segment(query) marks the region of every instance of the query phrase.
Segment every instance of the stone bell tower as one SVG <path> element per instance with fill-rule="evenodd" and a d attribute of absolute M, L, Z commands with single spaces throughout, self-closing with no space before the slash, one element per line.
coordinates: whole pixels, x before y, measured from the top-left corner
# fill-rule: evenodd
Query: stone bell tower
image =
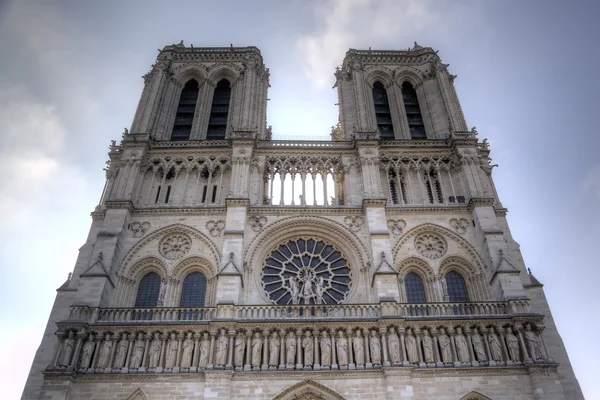
<path fill-rule="evenodd" d="M 458 399 L 582 399 L 582 394 L 544 296 L 542 285 L 527 270 L 493 183 L 490 149 L 474 128 L 468 130 L 448 68 L 433 49 L 416 45 L 409 50 L 349 50 L 335 75 L 341 113 L 331 141 L 273 140 L 265 119 L 269 74 L 257 47 L 196 48 L 179 43 L 163 48 L 145 79 L 143 92 L 130 130 L 110 145 L 106 185 L 72 275 L 60 288 L 22 398 L 28 399 L 149 399 L 178 397 L 208 399 Z"/>

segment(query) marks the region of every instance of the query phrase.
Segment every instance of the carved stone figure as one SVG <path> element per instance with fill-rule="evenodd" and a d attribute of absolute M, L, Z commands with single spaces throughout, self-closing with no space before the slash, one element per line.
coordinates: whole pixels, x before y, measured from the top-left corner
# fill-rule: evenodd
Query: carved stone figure
<path fill-rule="evenodd" d="M 106 334 L 102 347 L 100 351 L 100 354 L 98 362 L 98 368 L 107 368 L 109 365 L 112 350 L 113 342 L 111 338 L 110 334 Z"/>
<path fill-rule="evenodd" d="M 215 365 L 222 366 L 226 364 L 227 353 L 228 343 L 228 339 L 226 335 L 225 329 L 221 329 L 220 334 L 217 341 L 216 352 Z"/>
<path fill-rule="evenodd" d="M 355 358 L 356 364 L 359 365 L 364 365 L 365 363 L 364 341 L 360 330 L 356 330 L 356 336 L 353 337 L 353 347 Z"/>
<path fill-rule="evenodd" d="M 74 331 L 70 331 L 67 338 L 64 340 L 63 344 L 62 355 L 60 365 L 63 366 L 68 367 L 70 364 L 71 359 L 73 351 L 75 341 L 74 338 Z"/>
<path fill-rule="evenodd" d="M 323 295 L 324 297 L 325 289 L 325 285 L 323 277 L 319 277 L 319 282 L 316 286 L 316 304 L 323 304 L 324 302 Z"/>
<path fill-rule="evenodd" d="M 434 359 L 433 340 L 429 334 L 429 330 L 424 330 L 424 334 L 422 338 L 422 344 L 424 357 L 424 361 L 427 363 L 435 363 Z"/>
<path fill-rule="evenodd" d="M 279 360 L 280 340 L 277 332 L 275 330 L 269 340 L 269 366 L 274 366 L 274 367 L 278 366 Z"/>
<path fill-rule="evenodd" d="M 458 326 L 457 331 L 455 337 L 455 341 L 456 349 L 458 360 L 462 363 L 468 363 L 471 361 L 470 358 L 467 341 L 465 337 L 462 333 L 462 329 Z"/>
<path fill-rule="evenodd" d="M 324 331 L 320 340 L 321 362 L 321 366 L 330 366 L 331 362 L 331 346 L 332 346 L 330 337 L 328 335 L 327 331 Z"/>
<path fill-rule="evenodd" d="M 312 336 L 310 331 L 306 331 L 304 339 L 303 337 L 302 346 L 304 354 L 304 366 L 309 366 L 313 364 L 313 360 L 314 344 Z"/>
<path fill-rule="evenodd" d="M 260 367 L 261 363 L 261 354 L 263 343 L 263 341 L 260 333 L 259 332 L 255 332 L 252 341 L 252 353 L 251 362 L 253 367 Z"/>
<path fill-rule="evenodd" d="M 179 346 L 178 344 L 178 340 L 176 337 L 175 333 L 171 333 L 169 342 L 168 342 L 167 346 L 166 359 L 165 368 L 169 369 L 170 368 L 174 368 L 177 360 L 177 355 Z"/>
<path fill-rule="evenodd" d="M 154 333 L 153 339 L 150 344 L 149 353 L 149 368 L 155 368 L 159 366 L 161 348 L 162 346 L 159 333 Z"/>
<path fill-rule="evenodd" d="M 143 334 L 139 332 L 138 339 L 134 342 L 130 364 L 130 368 L 136 369 L 140 368 L 143 358 L 145 347 L 145 343 Z"/>
<path fill-rule="evenodd" d="M 199 367 L 200 368 L 204 368 L 208 365 L 208 361 L 210 349 L 210 343 L 209 334 L 205 332 L 202 339 L 200 346 Z"/>
<path fill-rule="evenodd" d="M 293 365 L 295 360 L 296 350 L 296 338 L 294 332 L 290 332 L 287 337 L 285 342 L 286 348 L 285 347 L 286 355 L 286 364 L 289 365 Z"/>
<path fill-rule="evenodd" d="M 388 338 L 388 343 L 390 358 L 392 363 L 398 363 L 401 361 L 400 350 L 400 345 L 399 338 L 394 327 L 391 327 L 389 332 L 387 336 Z"/>
<path fill-rule="evenodd" d="M 194 346 L 194 341 L 192 338 L 192 333 L 188 331 L 186 339 L 183 341 L 182 345 L 181 368 L 190 368 L 191 366 L 193 354 Z"/>
<path fill-rule="evenodd" d="M 298 283 L 295 278 L 290 278 L 288 279 L 288 283 L 290 290 L 290 294 L 293 306 L 294 305 L 298 305 L 299 303 L 300 294 L 298 286 Z"/>
<path fill-rule="evenodd" d="M 485 350 L 481 335 L 478 333 L 478 329 L 474 327 L 473 333 L 471 337 L 471 339 L 477 361 L 481 362 L 483 361 L 487 361 L 487 357 L 485 353 Z"/>
<path fill-rule="evenodd" d="M 246 342 L 246 338 L 245 333 L 239 332 L 236 337 L 234 343 L 234 349 L 235 353 L 234 358 L 234 363 L 235 367 L 244 367 L 244 354 Z"/>
<path fill-rule="evenodd" d="M 302 297 L 304 301 L 304 304 L 310 304 L 310 299 L 314 297 L 315 297 L 312 286 L 312 280 L 308 279 L 305 279 L 304 284 L 302 290 Z"/>
<path fill-rule="evenodd" d="M 542 360 L 544 358 L 541 349 L 539 341 L 537 336 L 535 332 L 531 328 L 531 324 L 526 324 L 525 328 L 524 337 L 531 357 L 534 361 L 538 360 Z"/>
<path fill-rule="evenodd" d="M 376 331 L 372 329 L 371 334 L 371 335 L 369 339 L 369 345 L 371 356 L 371 360 L 373 364 L 380 365 L 382 364 L 381 359 L 381 346 L 379 338 Z"/>
<path fill-rule="evenodd" d="M 348 342 L 344 335 L 345 334 L 341 331 L 338 332 L 338 337 L 336 340 L 336 348 L 337 358 L 339 366 L 348 366 Z"/>
<path fill-rule="evenodd" d="M 114 368 L 123 368 L 125 364 L 126 359 L 129 345 L 129 341 L 127 339 L 127 334 L 123 334 L 121 339 L 118 344 L 117 351 L 117 353 L 114 364 Z"/>
<path fill-rule="evenodd" d="M 502 361 L 502 357 L 501 346 L 498 336 L 496 335 L 493 327 L 490 328 L 490 332 L 488 335 L 488 339 L 490 351 L 491 359 L 495 361 Z"/>
<path fill-rule="evenodd" d="M 94 339 L 94 335 L 90 334 L 88 338 L 88 339 L 83 347 L 80 365 L 80 368 L 89 368 L 92 357 L 94 353 L 95 345 Z"/>
<path fill-rule="evenodd" d="M 519 342 L 511 327 L 508 327 L 506 336 L 506 340 L 510 358 L 512 362 L 513 361 L 519 362 L 520 360 Z"/>
<path fill-rule="evenodd" d="M 418 357 L 418 353 L 416 339 L 412 334 L 412 330 L 408 328 L 407 333 L 405 340 L 405 346 L 406 348 L 408 361 L 412 364 L 418 364 L 419 360 Z"/>
<path fill-rule="evenodd" d="M 441 327 L 440 332 L 438 337 L 439 347 L 440 345 L 441 356 L 443 363 L 453 363 L 452 357 L 452 353 L 450 339 L 445 333 L 445 329 Z"/>
<path fill-rule="evenodd" d="M 166 287 L 167 289 L 166 281 L 165 279 L 161 279 L 160 289 L 159 290 L 159 294 L 157 302 L 157 305 L 161 306 L 164 302 L 164 298 L 166 293 Z"/>

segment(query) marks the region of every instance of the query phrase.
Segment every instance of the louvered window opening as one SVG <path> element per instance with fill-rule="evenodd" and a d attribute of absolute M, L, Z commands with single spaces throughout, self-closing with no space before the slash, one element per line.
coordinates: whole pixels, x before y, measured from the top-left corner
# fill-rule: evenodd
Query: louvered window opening
<path fill-rule="evenodd" d="M 378 81 L 374 83 L 372 90 L 376 117 L 376 121 L 380 136 L 381 139 L 394 139 L 394 134 L 392 120 L 388 98 L 386 89 L 381 82 Z"/>
<path fill-rule="evenodd" d="M 181 93 L 176 115 L 172 133 L 171 140 L 189 140 L 191 133 L 199 90 L 199 86 L 197 80 L 190 80 L 185 85 Z"/>
<path fill-rule="evenodd" d="M 402 86 L 402 95 L 409 127 L 411 139 L 427 139 L 423 120 L 416 92 L 412 85 L 408 82 L 404 82 Z"/>
<path fill-rule="evenodd" d="M 230 103 L 231 93 L 230 83 L 227 80 L 223 79 L 217 85 L 214 92 L 209 121 L 207 136 L 207 140 L 220 140 L 225 138 L 227 127 L 227 123 Z"/>

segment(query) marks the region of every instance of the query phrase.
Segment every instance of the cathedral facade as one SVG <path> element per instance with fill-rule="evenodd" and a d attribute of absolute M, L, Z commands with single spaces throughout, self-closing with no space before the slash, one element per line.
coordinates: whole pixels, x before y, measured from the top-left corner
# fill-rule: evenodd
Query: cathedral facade
<path fill-rule="evenodd" d="M 106 185 L 99 204 L 92 213 L 91 229 L 70 277 L 60 288 L 23 394 L 24 399 L 453 399 L 579 399 L 583 397 L 539 283 L 526 269 L 492 180 L 488 143 L 466 126 L 451 75 L 434 50 L 417 45 L 406 51 L 349 50 L 335 76 L 341 114 L 329 141 L 273 140 L 265 117 L 270 74 L 257 47 L 195 48 L 179 44 L 165 47 L 144 79 L 145 84 L 132 125 L 109 149 Z"/>

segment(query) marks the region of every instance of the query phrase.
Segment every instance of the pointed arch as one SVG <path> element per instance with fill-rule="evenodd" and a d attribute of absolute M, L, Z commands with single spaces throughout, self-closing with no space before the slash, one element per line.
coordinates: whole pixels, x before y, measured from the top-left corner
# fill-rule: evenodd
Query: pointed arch
<path fill-rule="evenodd" d="M 474 391 L 473 391 L 469 393 L 460 398 L 460 400 L 492 400 L 491 398 L 484 395 L 478 392 Z"/>
<path fill-rule="evenodd" d="M 420 72 L 414 68 L 408 67 L 410 68 L 405 68 L 399 69 L 394 71 L 394 80 L 400 88 L 404 82 L 409 82 L 415 89 L 423 84 L 423 80 Z"/>
<path fill-rule="evenodd" d="M 128 271 L 126 278 L 131 279 L 137 282 L 144 276 L 150 272 L 154 272 L 158 274 L 161 279 L 166 278 L 168 274 L 165 263 L 157 257 L 152 256 L 148 256 L 143 258 L 135 263 Z"/>
<path fill-rule="evenodd" d="M 182 295 L 186 278 L 193 274 L 201 273 L 206 278 L 205 295 L 205 300 L 204 307 L 210 307 L 215 305 L 216 291 L 216 282 L 217 266 L 210 263 L 209 261 L 202 257 L 196 256 L 185 258 L 185 259 L 176 264 L 171 275 L 176 283 L 176 291 L 174 295 L 174 301 L 181 306 Z"/>
<path fill-rule="evenodd" d="M 307 379 L 292 386 L 273 398 L 273 400 L 345 400 L 341 395 L 329 388 L 317 382 Z"/>
<path fill-rule="evenodd" d="M 148 400 L 148 398 L 144 391 L 140 388 L 138 387 L 133 393 L 126 398 L 126 400 Z"/>
<path fill-rule="evenodd" d="M 195 79 L 198 83 L 201 87 L 205 82 L 207 78 L 207 71 L 205 67 L 199 65 L 193 64 L 189 64 L 183 66 L 176 71 L 174 75 L 174 78 L 182 88 L 188 80 Z"/>
<path fill-rule="evenodd" d="M 393 76 L 393 72 L 389 69 L 381 66 L 377 66 L 377 67 L 366 69 L 365 74 L 365 80 L 371 88 L 375 82 L 380 81 L 387 89 L 394 83 Z"/>
<path fill-rule="evenodd" d="M 207 78 L 208 81 L 215 85 L 224 78 L 229 81 L 232 87 L 234 86 L 237 81 L 240 77 L 241 70 L 236 66 L 230 64 L 222 63 L 218 63 L 211 66 L 208 71 Z"/>

